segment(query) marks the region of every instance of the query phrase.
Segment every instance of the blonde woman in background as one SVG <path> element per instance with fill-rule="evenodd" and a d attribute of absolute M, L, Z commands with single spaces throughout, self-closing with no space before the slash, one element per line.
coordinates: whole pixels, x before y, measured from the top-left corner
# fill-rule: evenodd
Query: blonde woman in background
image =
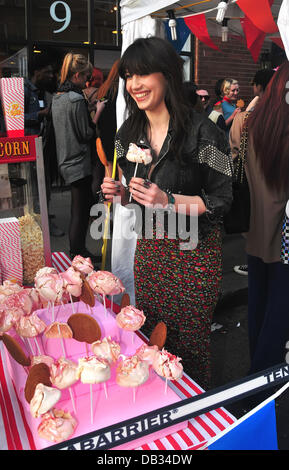
<path fill-rule="evenodd" d="M 70 254 L 72 258 L 77 254 L 91 258 L 93 262 L 97 261 L 96 257 L 89 253 L 85 246 L 86 237 L 89 221 L 91 204 L 93 204 L 93 196 L 91 186 L 92 180 L 91 153 L 95 144 L 95 128 L 91 121 L 83 91 L 92 73 L 93 66 L 84 55 L 69 53 L 65 57 L 62 65 L 59 89 L 52 99 L 52 116 L 55 133 L 58 165 L 60 173 L 66 185 L 70 187 L 71 195 L 71 209 L 69 231 Z"/>
<path fill-rule="evenodd" d="M 239 92 L 239 86 L 238 81 L 230 78 L 228 78 L 223 81 L 221 92 L 222 96 L 222 109 L 224 118 L 226 123 L 227 128 L 226 132 L 229 137 L 229 133 L 234 117 L 242 110 L 236 107 Z"/>

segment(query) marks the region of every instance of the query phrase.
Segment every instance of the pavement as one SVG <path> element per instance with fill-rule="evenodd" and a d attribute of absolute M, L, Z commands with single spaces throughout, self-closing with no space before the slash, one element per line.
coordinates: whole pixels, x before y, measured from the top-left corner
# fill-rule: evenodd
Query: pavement
<path fill-rule="evenodd" d="M 221 295 L 214 313 L 212 324 L 211 343 L 212 367 L 212 389 L 245 378 L 250 364 L 249 356 L 247 324 L 247 306 L 248 280 L 247 276 L 236 274 L 233 269 L 234 265 L 246 264 L 245 242 L 242 235 L 225 235 L 223 242 L 223 274 Z M 51 237 L 51 251 L 63 251 L 69 254 L 69 246 L 67 232 L 69 223 L 70 205 L 70 196 L 69 191 L 56 189 L 52 193 L 50 212 L 56 216 L 52 219 L 66 234 L 62 237 Z M 285 391 L 276 401 L 276 415 L 278 442 L 279 450 L 289 450 L 289 391 Z M 87 248 L 95 255 L 101 255 L 102 241 L 94 241 L 88 233 L 87 240 Z M 240 402 L 226 407 L 238 418 L 245 414 Z M 110 263 L 111 243 L 109 240 L 107 248 L 107 258 L 106 269 L 110 271 Z M 277 390 L 272 390 L 272 394 Z"/>

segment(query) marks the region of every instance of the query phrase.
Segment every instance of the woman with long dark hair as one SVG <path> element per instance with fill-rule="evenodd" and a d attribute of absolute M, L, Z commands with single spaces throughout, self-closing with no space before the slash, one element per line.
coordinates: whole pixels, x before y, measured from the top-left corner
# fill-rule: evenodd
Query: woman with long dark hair
<path fill-rule="evenodd" d="M 92 66 L 85 56 L 78 54 L 68 53 L 64 59 L 61 71 L 60 86 L 52 101 L 52 115 L 56 141 L 57 156 L 59 171 L 64 180 L 66 185 L 70 187 L 71 193 L 71 213 L 69 229 L 70 256 L 80 255 L 91 258 L 93 262 L 97 259 L 87 250 L 85 245 L 91 206 L 93 202 L 93 198 L 91 186 L 92 180 L 91 157 L 92 143 L 95 147 L 95 131 L 92 125 L 83 91 L 92 72 Z"/>
<path fill-rule="evenodd" d="M 289 281 L 289 266 L 282 263 L 280 259 L 282 226 L 286 203 L 289 198 L 289 102 L 287 85 L 289 80 L 289 63 L 285 62 L 275 73 L 258 104 L 247 120 L 248 131 L 247 176 L 250 189 L 251 203 L 250 229 L 246 237 L 246 249 L 248 256 L 248 318 L 251 365 L 250 372 L 254 373 L 285 361 L 286 351 L 285 346 L 289 336 L 289 310 L 287 296 Z"/>
<path fill-rule="evenodd" d="M 121 195 L 122 204 L 128 204 L 130 194 L 135 204 L 142 209 L 143 223 L 135 254 L 135 276 L 136 306 L 144 312 L 147 318 L 143 330 L 149 336 L 159 320 L 165 322 L 168 330 L 166 349 L 182 358 L 184 370 L 206 389 L 210 384 L 210 329 L 212 316 L 218 297 L 221 278 L 221 235 L 222 215 L 229 208 L 232 199 L 231 182 L 231 159 L 226 139 L 211 121 L 192 110 L 186 99 L 183 86 L 183 62 L 168 41 L 154 37 L 137 40 L 126 49 L 120 61 L 119 68 L 120 77 L 125 81 L 125 95 L 129 116 L 117 133 L 116 146 L 121 183 L 105 178 L 101 188 L 107 201 L 113 201 L 115 195 Z M 135 177 L 135 164 L 126 158 L 130 142 L 150 151 L 152 162 L 147 165 L 140 164 Z M 187 227 L 198 228 L 196 246 L 188 245 L 184 233 Z M 177 229 L 173 235 L 169 227 L 172 219 L 177 221 Z M 147 228 L 146 222 L 152 223 L 151 237 L 145 233 Z M 188 224 L 181 227 L 181 218 Z M 192 207 L 195 215 L 190 217 Z"/>

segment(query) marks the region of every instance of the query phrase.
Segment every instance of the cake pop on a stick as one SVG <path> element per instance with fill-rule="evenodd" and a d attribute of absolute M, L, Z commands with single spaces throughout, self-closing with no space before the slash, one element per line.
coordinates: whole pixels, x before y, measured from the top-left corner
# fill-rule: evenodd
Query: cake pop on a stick
<path fill-rule="evenodd" d="M 107 337 L 106 337 L 101 340 L 96 341 L 91 344 L 91 348 L 94 355 L 99 358 L 105 360 L 110 364 L 116 363 L 118 359 L 121 351 L 120 344 L 112 340 L 110 336 L 109 336 Z"/>
<path fill-rule="evenodd" d="M 111 373 L 110 366 L 107 361 L 101 359 L 94 356 L 79 358 L 78 361 L 77 377 L 82 383 L 90 385 L 90 398 L 91 424 L 93 421 L 93 417 L 92 384 L 103 383 L 106 397 L 107 399 L 107 391 L 105 382 L 110 379 Z"/>
<path fill-rule="evenodd" d="M 64 357 L 61 357 L 51 365 L 50 370 L 51 375 L 50 376 L 51 381 L 54 386 L 62 390 L 63 389 L 68 388 L 73 407 L 74 412 L 76 415 L 76 408 L 71 386 L 78 381 L 76 373 L 77 371 L 77 364 L 74 362 Z"/>
<path fill-rule="evenodd" d="M 73 303 L 73 297 L 77 298 L 81 296 L 82 291 L 82 287 L 83 281 L 81 277 L 81 272 L 77 271 L 71 266 L 65 271 L 59 274 L 60 278 L 63 279 L 63 286 L 64 290 L 68 293 L 70 300 L 72 308 L 72 312 L 75 313 Z"/>
<path fill-rule="evenodd" d="M 58 389 L 53 387 L 47 386 L 41 383 L 38 383 L 35 388 L 34 394 L 30 402 L 30 411 L 33 417 L 37 418 L 43 414 L 47 413 L 57 403 L 61 397 L 61 391 Z"/>
<path fill-rule="evenodd" d="M 8 308 L 1 304 L 0 305 L 0 335 L 6 332 L 7 332 L 14 327 L 14 326 L 24 314 L 23 310 L 18 308 Z"/>
<path fill-rule="evenodd" d="M 132 341 L 134 340 L 134 336 L 133 332 L 139 330 L 144 323 L 146 318 L 143 312 L 132 305 L 128 305 L 130 306 L 123 307 L 120 311 L 116 316 L 116 322 L 119 327 L 125 330 L 132 332 Z"/>
<path fill-rule="evenodd" d="M 43 415 L 40 423 L 37 430 L 39 437 L 53 443 L 59 443 L 64 441 L 71 437 L 74 432 L 77 425 L 77 421 L 68 412 L 54 408 L 50 412 Z"/>
<path fill-rule="evenodd" d="M 71 329 L 67 323 L 54 322 L 45 330 L 44 334 L 47 338 L 54 339 L 60 339 L 62 348 L 63 358 L 56 363 L 51 366 L 51 380 L 54 385 L 58 386 L 55 381 L 57 380 L 60 384 L 60 379 L 62 378 L 63 383 L 68 383 L 65 387 L 58 387 L 60 388 L 64 388 L 68 387 L 73 407 L 74 412 L 76 413 L 75 401 L 73 395 L 70 385 L 74 384 L 73 371 L 73 362 L 66 360 L 66 354 L 64 342 L 64 339 L 69 339 L 73 338 L 73 333 Z M 72 381 L 71 384 L 69 384 L 68 375 Z M 74 373 L 75 376 L 75 370 Z"/>
<path fill-rule="evenodd" d="M 131 162 L 132 162 L 136 163 L 134 175 L 134 177 L 136 176 L 138 167 L 138 164 L 142 164 L 147 165 L 151 163 L 152 162 L 152 158 L 151 154 L 150 149 L 146 148 L 143 149 L 139 147 L 135 144 L 130 142 L 128 151 L 125 157 Z M 132 196 L 133 195 L 130 195 L 129 202 L 131 202 Z"/>
<path fill-rule="evenodd" d="M 150 337 L 148 344 L 144 343 L 136 352 L 136 355 L 142 360 L 148 362 L 149 365 L 152 366 L 156 357 L 157 353 L 162 349 L 166 341 L 167 333 L 167 328 L 164 322 L 159 322 L 153 330 Z"/>
<path fill-rule="evenodd" d="M 106 307 L 106 295 L 112 296 L 112 300 L 111 305 L 113 302 L 113 296 L 123 293 L 125 291 L 125 287 L 118 277 L 108 271 L 101 270 L 97 271 L 94 271 L 86 278 L 90 286 L 95 293 L 102 295 L 104 305 L 105 313 L 107 312 Z"/>
<path fill-rule="evenodd" d="M 165 384 L 165 394 L 167 391 L 167 380 L 177 380 L 181 378 L 183 374 L 183 367 L 180 361 L 182 359 L 170 353 L 164 349 L 163 349 L 156 354 L 155 359 L 153 363 L 153 367 L 156 373 L 166 379 Z"/>
<path fill-rule="evenodd" d="M 94 267 L 90 258 L 89 257 L 85 258 L 80 255 L 76 255 L 73 259 L 71 265 L 74 270 L 77 271 L 86 276 L 91 273 L 94 269 Z"/>
<path fill-rule="evenodd" d="M 8 296 L 14 293 L 16 293 L 22 290 L 22 286 L 17 282 L 14 282 L 10 280 L 5 280 L 1 286 L 0 284 L 0 302 L 6 298 Z"/>
<path fill-rule="evenodd" d="M 21 290 L 15 293 L 9 295 L 5 297 L 2 301 L 0 305 L 2 308 L 2 306 L 7 308 L 8 309 L 13 309 L 17 308 L 21 310 L 22 310 L 24 315 L 29 315 L 32 311 L 33 303 L 28 290 L 24 289 L 21 289 Z"/>
<path fill-rule="evenodd" d="M 133 387 L 133 400 L 135 403 L 135 387 L 140 386 L 148 380 L 149 376 L 149 365 L 144 361 L 135 355 L 131 357 L 121 356 L 122 360 L 117 367 L 116 372 L 116 382 L 119 386 L 126 387 Z"/>
<path fill-rule="evenodd" d="M 55 321 L 54 314 L 54 307 L 55 303 L 61 302 L 64 290 L 64 285 L 63 280 L 58 274 L 52 273 L 48 273 L 37 276 L 35 279 L 35 286 L 39 294 L 42 301 L 45 302 L 52 302 L 52 321 Z"/>
<path fill-rule="evenodd" d="M 151 367 L 155 359 L 156 354 L 159 350 L 157 346 L 155 345 L 150 346 L 144 343 L 136 350 L 135 354 L 139 359 L 146 362 L 147 362 Z"/>
<path fill-rule="evenodd" d="M 21 316 L 14 326 L 17 333 L 22 337 L 27 339 L 31 349 L 33 356 L 33 349 L 30 342 L 30 338 L 34 338 L 34 341 L 39 354 L 41 354 L 41 349 L 40 351 L 39 345 L 35 337 L 44 332 L 46 328 L 46 324 L 39 318 L 36 312 L 33 312 L 32 314 L 25 316 Z"/>

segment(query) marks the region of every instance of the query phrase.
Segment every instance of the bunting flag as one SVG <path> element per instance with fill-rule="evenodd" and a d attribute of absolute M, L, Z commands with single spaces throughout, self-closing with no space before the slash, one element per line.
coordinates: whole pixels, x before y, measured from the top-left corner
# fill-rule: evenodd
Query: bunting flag
<path fill-rule="evenodd" d="M 245 16 L 245 17 L 240 19 L 240 22 L 243 29 L 246 40 L 248 50 L 249 50 L 255 63 L 257 63 L 258 58 L 264 42 L 266 35 L 267 34 L 261 31 L 253 24 L 249 18 Z"/>
<path fill-rule="evenodd" d="M 177 40 L 172 40 L 170 28 L 168 24 L 170 22 L 165 22 L 166 37 L 172 44 L 179 54 L 182 50 L 187 39 L 190 34 L 190 30 L 189 29 L 186 25 L 183 18 L 177 18 L 176 21 L 177 25 L 176 23 Z"/>
<path fill-rule="evenodd" d="M 259 30 L 265 33 L 273 33 L 278 32 L 278 28 L 276 24 L 272 15 L 271 8 L 272 3 L 270 5 L 268 0 L 237 0 L 237 4 L 244 13 Z"/>
<path fill-rule="evenodd" d="M 245 17 L 240 19 L 240 22 L 243 29 L 246 40 L 248 50 L 249 50 L 255 63 L 257 62 L 258 58 L 264 42 L 266 35 L 266 33 L 258 28 L 251 20 L 246 14 Z M 275 0 L 269 0 L 269 5 L 271 7 L 274 1 Z M 268 0 L 264 0 L 267 2 Z"/>
<path fill-rule="evenodd" d="M 277 429 L 276 422 L 275 401 L 274 399 L 252 413 L 250 412 L 227 429 L 215 439 L 208 443 L 207 449 L 212 450 L 278 450 Z"/>
<path fill-rule="evenodd" d="M 197 15 L 189 17 L 184 18 L 185 23 L 191 31 L 200 41 L 204 43 L 211 48 L 216 50 L 220 49 L 215 45 L 210 36 L 207 27 L 205 14 L 199 14 L 201 15 Z"/>

